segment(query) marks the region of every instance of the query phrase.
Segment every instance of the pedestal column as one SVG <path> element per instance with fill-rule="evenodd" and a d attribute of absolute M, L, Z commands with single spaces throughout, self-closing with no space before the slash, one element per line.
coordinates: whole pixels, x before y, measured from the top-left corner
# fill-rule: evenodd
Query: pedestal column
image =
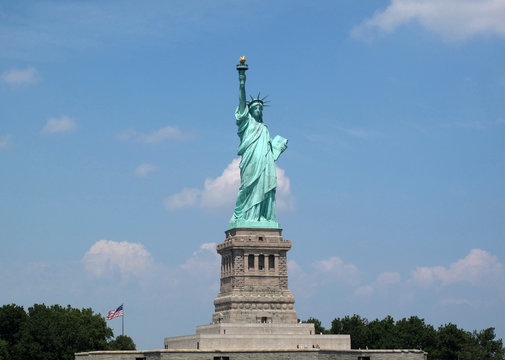
<path fill-rule="evenodd" d="M 282 239 L 281 229 L 237 228 L 226 231 L 226 240 L 217 246 L 218 253 L 224 258 L 231 259 L 228 263 L 231 267 L 230 271 L 222 272 L 220 282 L 220 291 L 214 302 L 215 310 L 212 319 L 213 323 L 260 323 L 297 324 L 297 315 L 294 309 L 295 300 L 288 288 L 287 260 L 286 255 L 291 246 L 291 241 Z M 249 257 L 254 255 L 254 268 L 249 268 Z M 270 269 L 270 256 L 274 257 L 274 269 Z M 263 267 L 261 270 L 259 262 L 261 256 L 263 260 Z"/>

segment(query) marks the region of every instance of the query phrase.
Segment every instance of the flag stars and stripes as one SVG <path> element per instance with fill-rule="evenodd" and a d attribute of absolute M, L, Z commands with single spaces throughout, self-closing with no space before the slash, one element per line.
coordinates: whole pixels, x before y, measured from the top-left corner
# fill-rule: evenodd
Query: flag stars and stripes
<path fill-rule="evenodd" d="M 106 318 L 106 320 L 111 320 L 118 317 L 124 316 L 123 305 L 123 304 L 116 309 L 110 310 Z"/>

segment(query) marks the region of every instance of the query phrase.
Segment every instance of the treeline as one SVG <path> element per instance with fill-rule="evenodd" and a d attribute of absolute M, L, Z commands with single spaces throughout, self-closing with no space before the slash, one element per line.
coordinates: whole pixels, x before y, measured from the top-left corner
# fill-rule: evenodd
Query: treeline
<path fill-rule="evenodd" d="M 424 320 L 414 316 L 395 321 L 390 315 L 381 320 L 377 319 L 370 321 L 357 315 L 335 318 L 331 323 L 331 329 L 326 329 L 321 325 L 321 321 L 311 317 L 305 322 L 314 323 L 316 333 L 331 334 L 349 334 L 351 338 L 351 348 L 356 349 L 421 349 L 428 352 L 428 360 L 505 360 L 505 350 L 501 339 L 495 339 L 495 332 L 493 327 L 478 331 L 469 332 L 459 328 L 455 325 L 450 323 L 435 329 L 432 325 L 426 324 Z"/>
<path fill-rule="evenodd" d="M 135 345 L 129 336 L 119 336 L 113 340 L 113 330 L 107 326 L 104 318 L 99 314 L 94 314 L 91 308 L 79 310 L 70 306 L 64 307 L 57 305 L 47 306 L 43 304 L 35 304 L 26 312 L 22 306 L 11 304 L 0 307 L 0 360 L 8 359 L 17 360 L 73 360 L 76 352 L 99 350 L 135 350 Z"/>

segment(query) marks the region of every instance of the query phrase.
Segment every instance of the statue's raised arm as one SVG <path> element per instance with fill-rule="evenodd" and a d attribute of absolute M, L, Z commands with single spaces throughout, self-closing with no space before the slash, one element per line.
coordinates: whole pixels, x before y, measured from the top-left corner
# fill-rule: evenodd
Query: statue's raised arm
<path fill-rule="evenodd" d="M 246 58 L 245 60 L 245 56 L 244 56 L 240 58 L 240 63 L 237 67 L 239 74 L 239 112 L 243 113 L 246 107 L 246 95 L 245 88 L 246 76 L 245 72 L 248 68 L 249 67 L 245 64 Z"/>
<path fill-rule="evenodd" d="M 239 75 L 239 105 L 235 113 L 240 143 L 237 154 L 241 157 L 240 169 L 241 185 L 237 197 L 235 211 L 230 221 L 229 228 L 280 228 L 276 220 L 275 209 L 275 196 L 277 184 L 276 172 L 274 163 L 287 146 L 287 140 L 277 135 L 272 141 L 269 134 L 268 128 L 264 125 L 262 115 L 265 104 L 264 98 L 251 98 L 250 102 L 246 103 L 245 83 L 246 79 L 245 71 L 249 68 L 245 63 L 246 59 L 242 57 L 237 68 Z"/>

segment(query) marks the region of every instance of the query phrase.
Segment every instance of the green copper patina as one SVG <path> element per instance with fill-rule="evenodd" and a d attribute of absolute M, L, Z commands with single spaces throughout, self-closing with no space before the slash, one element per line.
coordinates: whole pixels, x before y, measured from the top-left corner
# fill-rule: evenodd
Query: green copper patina
<path fill-rule="evenodd" d="M 240 143 L 237 154 L 241 156 L 240 168 L 241 184 L 237 197 L 235 210 L 227 229 L 240 228 L 279 228 L 280 224 L 276 221 L 275 206 L 275 196 L 277 184 L 276 172 L 274 163 L 287 147 L 287 140 L 279 136 L 271 139 L 267 126 L 263 123 L 262 114 L 265 103 L 259 96 L 246 103 L 245 85 L 246 79 L 245 71 L 249 68 L 245 63 L 245 57 L 242 57 L 237 68 L 239 75 L 239 105 L 235 113 L 236 121 Z"/>

